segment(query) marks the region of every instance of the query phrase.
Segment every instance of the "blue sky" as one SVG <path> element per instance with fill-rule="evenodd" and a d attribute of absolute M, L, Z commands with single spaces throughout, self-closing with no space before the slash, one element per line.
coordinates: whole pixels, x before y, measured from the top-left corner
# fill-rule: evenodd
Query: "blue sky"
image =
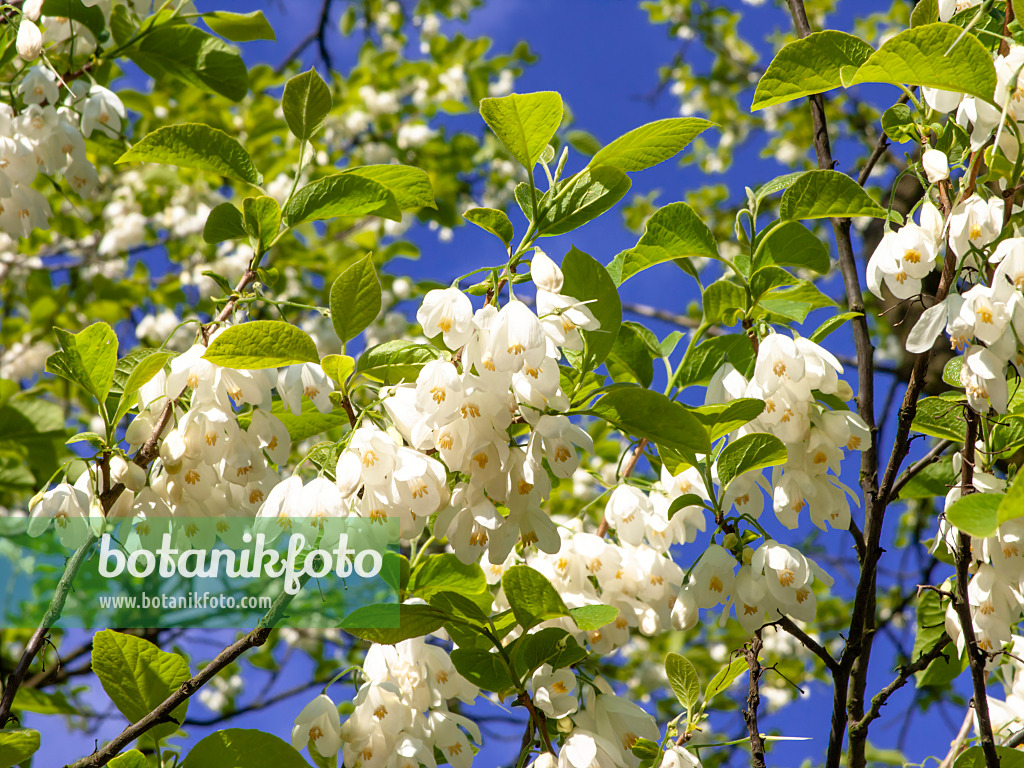
<path fill-rule="evenodd" d="M 540 59 L 516 83 L 516 91 L 557 90 L 571 107 L 578 125 L 605 142 L 643 123 L 677 114 L 677 104 L 667 92 L 654 99 L 647 98 L 657 84 L 657 69 L 670 61 L 680 47 L 663 26 L 651 26 L 637 3 L 626 0 L 491 0 L 465 24 L 454 24 L 471 36 L 487 35 L 495 39 L 495 50 L 510 50 L 517 41 L 525 38 Z M 829 688 L 816 684 L 808 687 L 810 697 L 761 722 L 764 729 L 778 728 L 787 735 L 815 737 L 811 742 L 774 745 L 769 750 L 769 764 L 799 765 L 804 758 L 821 759 L 826 745 L 831 701 Z M 400 262 L 412 275 L 444 279 L 496 260 L 495 239 L 470 225 L 457 230 L 451 243 L 440 243 L 432 232 L 412 231 L 411 235 L 423 252 L 418 262 Z M 264 10 L 279 35 L 276 43 L 255 43 L 244 46 L 249 63 L 267 61 L 276 65 L 315 24 L 320 0 L 282 0 L 267 2 L 225 2 L 215 4 L 198 1 L 199 9 Z M 700 296 L 692 279 L 668 264 L 632 279 L 623 290 L 623 299 L 679 312 Z M 541 243 L 557 261 L 572 243 L 604 263 L 636 241 L 636 235 L 625 230 L 614 211 L 578 232 Z M 686 191 L 708 182 L 695 168 L 682 169 L 670 162 L 633 176 L 635 194 L 660 189 L 659 204 L 685 199 Z M 721 177 L 735 195 L 789 169 L 758 157 L 756 148 L 739 152 L 733 167 Z M 945 752 L 945 741 L 954 734 L 932 716 L 916 718 L 911 725 L 908 756 L 914 762 L 935 751 Z M 263 728 L 287 739 L 294 715 L 310 696 L 299 697 L 225 725 Z M 789 26 L 788 12 L 767 2 L 762 8 L 745 8 L 744 32 L 752 39 Z M 90 750 L 93 742 L 78 738 L 44 741 L 40 757 L 42 763 L 57 764 Z M 871 738 L 878 747 L 895 745 L 902 719 L 896 715 L 911 702 L 906 690 L 892 699 L 886 711 L 895 728 L 874 727 Z M 830 25 L 849 30 L 853 16 L 887 9 L 888 0 L 842 0 Z M 882 637 L 876 646 L 870 688 L 877 690 L 892 679 L 892 646 Z M 346 41 L 335 33 L 330 40 L 336 66 L 342 69 L 350 65 L 361 40 Z M 488 745 L 477 764 L 494 766 L 516 748 L 519 732 L 509 742 Z M 279 689 L 288 688 L 310 674 L 304 662 L 293 663 Z M 218 649 L 208 639 L 188 644 L 197 659 L 211 657 Z M 713 722 L 728 732 L 743 730 L 739 714 L 717 716 Z M 98 734 L 107 739 L 122 729 L 123 723 L 115 711 Z M 472 114 L 451 119 L 453 127 L 478 131 L 480 118 Z M 838 533 L 829 535 L 831 552 L 845 552 L 849 539 Z M 838 169 L 851 173 L 854 157 L 837 147 Z M 186 743 L 194 743 L 210 729 L 190 728 Z M 192 701 L 191 715 L 198 717 L 210 715 L 198 701 Z M 856 486 L 855 455 L 846 462 L 853 471 L 847 480 Z M 518 211 L 509 211 L 518 231 L 525 225 Z M 661 337 L 672 328 L 656 322 L 651 324 Z M 344 681 L 331 690 L 340 696 L 351 687 Z M 496 707 L 483 703 L 480 713 L 500 714 Z M 842 352 L 851 352 L 849 341 L 839 337 Z M 895 99 L 895 94 L 880 90 L 880 98 Z M 42 725 L 41 718 L 29 718 L 27 724 Z M 941 743 L 935 747 L 937 727 L 942 731 Z M 839 281 L 828 282 L 835 296 Z M 97 706 L 104 704 L 102 695 L 94 700 Z M 740 8 L 737 0 L 724 4 Z"/>

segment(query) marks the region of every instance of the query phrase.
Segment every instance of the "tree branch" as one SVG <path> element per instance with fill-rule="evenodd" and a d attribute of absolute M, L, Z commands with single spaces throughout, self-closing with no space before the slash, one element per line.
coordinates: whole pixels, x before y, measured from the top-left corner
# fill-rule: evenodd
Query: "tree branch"
<path fill-rule="evenodd" d="M 981 744 L 987 768 L 999 768 L 1000 762 L 996 751 L 987 699 L 985 669 L 987 654 L 978 646 L 974 628 L 968 594 L 968 570 L 971 560 L 971 536 L 961 531 L 958 536 L 958 546 L 956 556 L 956 586 L 957 598 L 954 604 L 961 627 L 972 680 L 974 708 L 977 719 Z M 978 415 L 968 407 L 966 413 L 966 429 L 962 468 L 961 491 L 962 497 L 974 492 L 973 478 L 975 453 L 974 446 L 978 433 Z"/>
<path fill-rule="evenodd" d="M 759 731 L 757 717 L 760 698 L 759 691 L 759 680 L 762 672 L 758 656 L 762 647 L 761 630 L 757 630 L 753 635 L 750 642 L 745 646 L 744 651 L 748 665 L 749 675 L 748 693 L 746 701 L 747 708 L 742 712 L 749 734 L 751 754 L 751 768 L 765 768 L 764 741 Z"/>
<path fill-rule="evenodd" d="M 795 638 L 822 661 L 830 672 L 834 674 L 838 673 L 840 669 L 839 664 L 827 650 L 805 632 L 787 616 L 783 616 L 773 624 L 784 630 Z"/>

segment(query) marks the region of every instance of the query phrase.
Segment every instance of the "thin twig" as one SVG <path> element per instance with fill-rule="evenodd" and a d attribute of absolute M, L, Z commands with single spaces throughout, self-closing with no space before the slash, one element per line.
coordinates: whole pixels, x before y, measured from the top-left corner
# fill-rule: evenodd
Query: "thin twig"
<path fill-rule="evenodd" d="M 761 674 L 761 668 L 758 656 L 762 647 L 761 630 L 756 630 L 750 641 L 744 648 L 744 652 L 748 665 L 749 682 L 746 703 L 746 708 L 743 712 L 743 717 L 749 734 L 751 754 L 751 768 L 765 768 L 764 740 L 759 731 L 757 716 L 760 698 L 759 689 L 759 682 Z"/>

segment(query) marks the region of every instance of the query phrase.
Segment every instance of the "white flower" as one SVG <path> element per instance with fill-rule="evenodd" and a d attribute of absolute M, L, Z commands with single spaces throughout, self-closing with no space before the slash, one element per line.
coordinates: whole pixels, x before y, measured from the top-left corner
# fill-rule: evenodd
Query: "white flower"
<path fill-rule="evenodd" d="M 549 717 L 557 719 L 572 714 L 577 710 L 578 704 L 575 692 L 577 683 L 575 675 L 571 669 L 562 669 L 555 671 L 550 664 L 543 664 L 534 673 L 530 681 L 534 705 Z"/>
<path fill-rule="evenodd" d="M 998 235 L 1002 227 L 1004 203 L 1001 198 L 993 197 L 987 201 L 975 194 L 955 207 L 950 217 L 950 245 L 955 254 L 961 258 L 969 251 L 971 246 L 980 249 L 992 242 Z"/>
<path fill-rule="evenodd" d="M 1004 361 L 999 359 L 991 350 L 977 345 L 971 345 L 964 356 L 964 360 L 960 373 L 961 384 L 965 387 L 968 402 L 973 409 L 980 413 L 987 413 L 989 405 L 999 413 L 1007 413 L 1009 396 Z"/>
<path fill-rule="evenodd" d="M 300 365 L 290 365 L 279 373 L 278 390 L 285 408 L 292 413 L 301 414 L 301 399 L 304 395 L 309 398 L 320 413 L 329 413 L 334 408 L 330 401 L 330 393 L 333 389 L 333 385 L 319 364 L 312 363 L 304 363 Z"/>
<path fill-rule="evenodd" d="M 40 104 L 46 102 L 53 104 L 58 100 L 59 88 L 56 77 L 47 67 L 38 65 L 33 67 L 23 79 L 18 91 L 27 104 Z"/>
<path fill-rule="evenodd" d="M 123 104 L 117 95 L 106 88 L 94 84 L 91 88 L 81 110 L 81 131 L 87 138 L 97 129 L 109 136 L 115 137 L 120 133 L 122 122 L 125 118 L 126 114 Z"/>
<path fill-rule="evenodd" d="M 736 559 L 727 549 L 715 544 L 711 544 L 691 572 L 694 596 L 699 607 L 705 609 L 726 603 L 734 589 Z"/>
<path fill-rule="evenodd" d="M 26 62 L 32 61 L 38 58 L 41 53 L 43 44 L 41 31 L 37 25 L 31 20 L 26 17 L 23 17 L 18 29 L 16 44 L 16 48 L 19 56 Z"/>
<path fill-rule="evenodd" d="M 949 166 L 947 157 L 942 151 L 935 149 L 929 149 L 923 153 L 922 160 L 923 169 L 929 182 L 934 183 L 949 178 Z"/>
<path fill-rule="evenodd" d="M 311 741 L 320 755 L 331 758 L 337 754 L 342 744 L 340 719 L 337 707 L 327 694 L 321 694 L 304 707 L 296 718 L 291 737 L 293 747 L 297 750 L 303 750 Z"/>
<path fill-rule="evenodd" d="M 440 333 L 448 349 L 457 349 L 468 343 L 473 327 L 473 312 L 472 305 L 468 297 L 456 288 L 428 291 L 415 317 L 423 328 L 424 335 L 431 339 Z"/>

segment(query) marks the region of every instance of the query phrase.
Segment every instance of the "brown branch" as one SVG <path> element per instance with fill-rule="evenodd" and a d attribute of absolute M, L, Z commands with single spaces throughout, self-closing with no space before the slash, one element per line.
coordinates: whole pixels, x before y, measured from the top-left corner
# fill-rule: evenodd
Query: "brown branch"
<path fill-rule="evenodd" d="M 764 741 L 759 731 L 757 717 L 760 698 L 759 689 L 759 681 L 762 671 L 758 656 L 762 646 L 761 631 L 757 630 L 753 635 L 750 642 L 744 647 L 744 654 L 748 664 L 749 677 L 748 692 L 746 703 L 746 708 L 743 712 L 743 717 L 749 734 L 751 754 L 751 768 L 765 768 L 765 762 Z"/>
<path fill-rule="evenodd" d="M 834 674 L 839 671 L 839 664 L 828 651 L 797 625 L 788 616 L 784 616 L 772 623 L 787 632 L 818 657 L 825 665 L 828 670 Z"/>
<path fill-rule="evenodd" d="M 973 687 L 973 701 L 986 768 L 999 768 L 1000 762 L 996 750 L 987 699 L 985 669 L 987 654 L 977 643 L 968 595 L 968 570 L 971 560 L 971 536 L 961 531 L 958 536 L 958 546 L 956 556 L 956 584 L 957 598 L 955 608 L 961 626 Z M 962 466 L 961 491 L 962 497 L 974 492 L 973 479 L 975 453 L 974 446 L 978 433 L 978 415 L 968 407 L 966 414 L 966 430 Z"/>
<path fill-rule="evenodd" d="M 890 501 L 895 501 L 898 497 L 900 491 L 918 474 L 928 466 L 937 462 L 948 449 L 953 446 L 953 442 L 948 440 L 940 440 L 926 455 L 906 469 L 902 475 L 894 483 L 890 493 Z"/>
<path fill-rule="evenodd" d="M 864 497 L 865 513 L 863 541 L 854 535 L 861 563 L 861 574 L 852 615 L 848 643 L 840 662 L 840 670 L 833 677 L 833 709 L 825 768 L 838 768 L 847 718 L 858 721 L 863 717 L 863 692 L 866 682 L 871 640 L 875 622 L 876 563 L 881 552 L 880 541 L 885 504 L 879 504 L 877 471 L 878 461 L 878 432 L 874 416 L 874 377 L 873 352 L 850 232 L 851 220 L 833 218 L 831 222 L 837 246 L 838 260 L 850 311 L 860 313 L 851 320 L 858 363 L 858 412 L 870 430 L 871 439 L 861 458 L 860 485 Z M 831 170 L 833 165 L 823 98 L 819 93 L 809 97 L 813 128 L 813 140 L 819 168 Z M 787 0 L 799 37 L 806 37 L 811 31 L 802 0 Z M 863 768 L 864 743 L 854 745 L 851 740 L 850 765 L 854 768 Z M 847 695 L 851 675 L 854 681 L 852 698 Z"/>
<path fill-rule="evenodd" d="M 316 41 L 319 54 L 328 72 L 333 68 L 332 61 L 326 45 L 326 39 L 330 18 L 330 9 L 334 0 L 323 0 L 318 21 L 317 27 L 298 42 L 281 63 L 276 70 L 277 74 L 282 73 L 290 63 L 296 60 L 308 46 Z"/>

